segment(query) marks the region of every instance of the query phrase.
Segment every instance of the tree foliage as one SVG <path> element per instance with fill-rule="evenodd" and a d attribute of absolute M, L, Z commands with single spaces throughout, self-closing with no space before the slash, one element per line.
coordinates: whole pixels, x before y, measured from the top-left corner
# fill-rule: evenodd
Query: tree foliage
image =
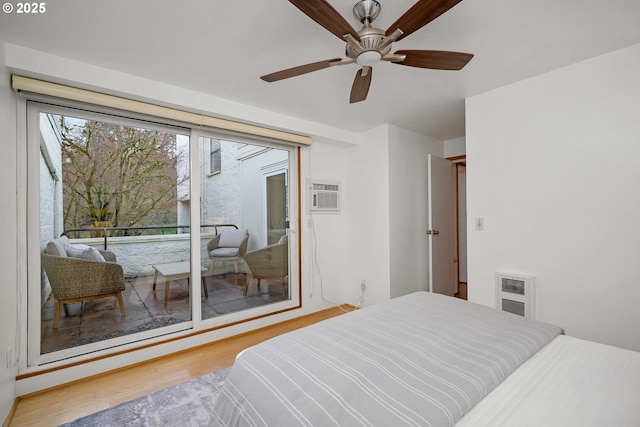
<path fill-rule="evenodd" d="M 97 223 L 101 226 L 125 227 L 176 223 L 177 189 L 180 175 L 176 169 L 180 153 L 177 147 L 175 134 L 103 122 L 71 119 L 60 116 L 63 166 L 64 225 L 66 229 L 91 226 Z"/>

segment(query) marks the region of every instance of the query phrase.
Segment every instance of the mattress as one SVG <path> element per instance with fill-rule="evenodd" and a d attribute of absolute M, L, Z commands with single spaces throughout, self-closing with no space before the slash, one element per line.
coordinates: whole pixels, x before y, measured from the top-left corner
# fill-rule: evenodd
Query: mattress
<path fill-rule="evenodd" d="M 534 426 L 591 427 L 613 426 L 620 427 L 640 426 L 640 353 L 566 336 L 558 336 L 518 369 L 470 411 L 457 423 L 456 427 Z"/>
<path fill-rule="evenodd" d="M 561 328 L 527 319 L 480 305 L 437 294 L 417 292 L 285 334 L 246 350 L 237 359 L 215 404 L 216 425 L 229 426 L 362 425 L 381 426 L 451 426 L 495 388 L 516 369 L 562 332 Z"/>

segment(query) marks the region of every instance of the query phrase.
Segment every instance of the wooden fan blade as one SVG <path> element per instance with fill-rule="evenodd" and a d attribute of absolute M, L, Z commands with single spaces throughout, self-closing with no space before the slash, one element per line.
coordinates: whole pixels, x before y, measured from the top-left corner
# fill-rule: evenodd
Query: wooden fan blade
<path fill-rule="evenodd" d="M 358 40 L 360 40 L 358 33 L 342 16 L 342 15 L 325 0 L 289 0 L 291 3 L 317 23 L 342 40 L 345 34 L 350 34 Z"/>
<path fill-rule="evenodd" d="M 363 68 L 357 71 L 352 87 L 350 97 L 350 103 L 354 103 L 364 101 L 367 97 L 371 82 L 373 69 L 370 67 L 363 67 Z M 367 69 L 364 75 L 365 68 Z"/>
<path fill-rule="evenodd" d="M 424 26 L 452 8 L 462 0 L 419 0 L 395 22 L 390 26 L 386 32 L 387 36 L 394 32 L 398 28 L 405 33 L 396 40 L 401 40 Z"/>
<path fill-rule="evenodd" d="M 325 60 L 294 67 L 276 72 L 266 75 L 259 77 L 263 80 L 267 82 L 272 82 L 277 81 L 323 69 L 330 67 L 334 63 L 340 62 L 343 59 L 339 58 L 332 58 L 334 59 Z"/>
<path fill-rule="evenodd" d="M 406 55 L 405 61 L 392 62 L 396 64 L 421 68 L 425 68 L 443 70 L 460 70 L 473 58 L 473 54 L 447 51 L 423 50 L 401 50 L 393 53 L 396 55 Z"/>

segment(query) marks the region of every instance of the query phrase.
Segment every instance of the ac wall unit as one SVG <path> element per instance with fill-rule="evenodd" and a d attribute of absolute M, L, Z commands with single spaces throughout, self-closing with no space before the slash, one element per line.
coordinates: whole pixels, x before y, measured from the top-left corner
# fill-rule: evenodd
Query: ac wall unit
<path fill-rule="evenodd" d="M 497 298 L 497 306 L 500 310 L 508 312 L 532 319 L 535 319 L 535 276 L 496 272 Z"/>
<path fill-rule="evenodd" d="M 340 212 L 340 183 L 331 181 L 326 181 L 308 180 L 308 188 L 310 192 L 309 197 L 309 210 L 312 212 Z"/>

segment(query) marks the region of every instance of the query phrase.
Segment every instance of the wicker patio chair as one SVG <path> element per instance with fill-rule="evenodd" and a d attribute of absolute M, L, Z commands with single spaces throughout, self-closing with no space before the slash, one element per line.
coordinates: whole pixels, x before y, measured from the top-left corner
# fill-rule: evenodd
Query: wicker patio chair
<path fill-rule="evenodd" d="M 257 289 L 260 293 L 260 285 L 261 279 L 278 279 L 282 287 L 283 295 L 286 295 L 286 288 L 285 279 L 288 274 L 288 238 L 285 234 L 276 244 L 269 245 L 263 248 L 248 252 L 244 255 L 244 259 L 250 271 L 249 275 L 243 289 L 243 295 L 247 294 L 249 284 L 252 278 L 257 279 Z"/>
<path fill-rule="evenodd" d="M 116 263 L 115 255 L 108 251 L 100 251 L 106 262 L 94 261 L 71 257 L 54 255 L 42 253 L 42 265 L 49 280 L 52 289 L 52 293 L 57 302 L 53 325 L 53 329 L 57 329 L 61 310 L 64 304 L 114 296 L 117 298 L 122 317 L 126 315 L 122 293 L 125 289 L 124 273 L 121 265 Z"/>
<path fill-rule="evenodd" d="M 225 230 L 218 234 L 207 243 L 207 250 L 211 260 L 210 271 L 211 273 L 216 263 L 234 262 L 235 273 L 238 273 L 238 262 L 242 260 L 247 248 L 249 237 L 250 235 L 246 229 Z"/>

